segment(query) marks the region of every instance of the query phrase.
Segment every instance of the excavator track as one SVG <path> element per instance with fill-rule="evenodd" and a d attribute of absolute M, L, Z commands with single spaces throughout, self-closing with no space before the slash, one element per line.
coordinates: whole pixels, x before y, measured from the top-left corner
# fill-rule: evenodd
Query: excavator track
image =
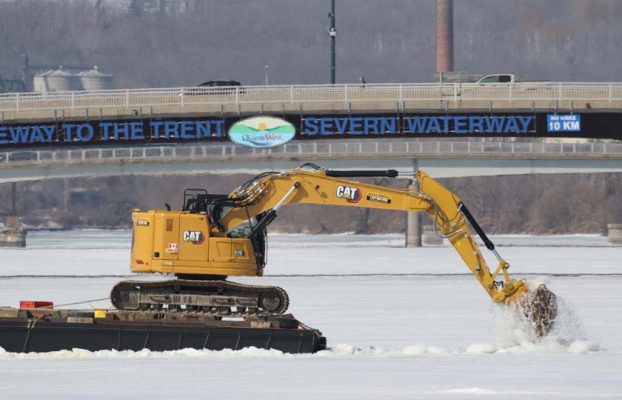
<path fill-rule="evenodd" d="M 114 286 L 110 295 L 111 302 L 119 310 L 157 310 L 202 312 L 218 316 L 246 316 L 257 315 L 261 316 L 282 314 L 288 309 L 289 299 L 286 291 L 279 287 L 248 285 L 222 280 L 191 280 L 178 279 L 165 281 L 123 281 Z"/>

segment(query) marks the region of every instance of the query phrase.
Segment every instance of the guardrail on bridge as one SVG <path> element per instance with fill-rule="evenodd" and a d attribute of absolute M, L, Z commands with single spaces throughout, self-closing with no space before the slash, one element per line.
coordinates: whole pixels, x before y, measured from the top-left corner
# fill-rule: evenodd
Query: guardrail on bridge
<path fill-rule="evenodd" d="M 156 145 L 129 147 L 113 147 L 78 149 L 60 149 L 16 150 L 0 152 L 0 167 L 16 167 L 24 165 L 43 165 L 69 163 L 134 162 L 165 161 L 253 159 L 287 159 L 300 158 L 306 160 L 340 158 L 345 157 L 367 159 L 377 159 L 385 157 L 429 157 L 484 157 L 549 158 L 571 157 L 592 158 L 622 158 L 622 143 L 549 143 L 536 141 L 522 142 L 450 141 L 396 140 L 334 140 L 306 142 L 302 141 L 294 142 L 278 147 L 266 149 L 251 148 L 230 143 L 171 145 Z"/>
<path fill-rule="evenodd" d="M 192 87 L 152 89 L 127 89 L 121 90 L 60 92 L 47 94 L 35 93 L 0 94 L 0 113 L 10 112 L 15 113 L 48 110 L 66 110 L 70 111 L 94 109 L 133 109 L 147 107 L 185 107 L 203 105 L 239 107 L 254 104 L 278 104 L 299 105 L 313 103 L 340 103 L 346 105 L 380 102 L 392 102 L 399 104 L 410 102 L 423 104 L 427 102 L 453 104 L 475 102 L 505 102 L 509 105 L 528 102 L 576 102 L 579 108 L 586 107 L 586 103 L 597 102 L 617 108 L 622 108 L 622 83 L 526 82 L 511 84 L 427 84 L 423 83 L 391 84 L 303 85 L 230 87 L 222 88 Z"/>

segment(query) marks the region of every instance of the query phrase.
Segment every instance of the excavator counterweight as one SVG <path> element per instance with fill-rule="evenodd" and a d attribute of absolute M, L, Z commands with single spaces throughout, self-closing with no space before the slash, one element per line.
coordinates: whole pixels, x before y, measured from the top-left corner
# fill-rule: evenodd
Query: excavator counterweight
<path fill-rule="evenodd" d="M 544 336 L 549 332 L 555 320 L 557 309 L 556 296 L 543 285 L 530 293 L 525 281 L 512 279 L 508 273 L 509 265 L 501 256 L 460 198 L 422 171 L 415 173 L 416 189 L 399 189 L 353 180 L 349 178 L 398 177 L 396 170 L 372 171 L 343 171 L 325 170 L 313 164 L 305 164 L 299 168 L 283 172 L 266 172 L 246 182 L 228 195 L 210 195 L 204 190 L 193 189 L 185 191 L 183 208 L 177 211 L 165 210 L 133 211 L 132 272 L 175 274 L 181 280 L 162 283 L 120 282 L 113 290 L 111 297 L 115 306 L 121 309 L 157 309 L 203 311 L 218 315 L 279 314 L 287 309 L 288 297 L 283 289 L 269 286 L 247 286 L 224 280 L 230 276 L 262 276 L 267 260 L 267 228 L 282 207 L 291 204 L 310 204 L 423 212 L 429 215 L 438 234 L 448 240 L 477 280 L 495 303 L 518 305 L 531 322 L 537 335 Z M 498 267 L 491 272 L 472 233 L 472 228 L 498 260 Z"/>

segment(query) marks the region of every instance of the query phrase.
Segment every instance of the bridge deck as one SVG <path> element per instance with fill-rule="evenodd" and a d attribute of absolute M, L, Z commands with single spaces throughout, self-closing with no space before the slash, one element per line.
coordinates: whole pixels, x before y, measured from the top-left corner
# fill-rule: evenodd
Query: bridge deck
<path fill-rule="evenodd" d="M 434 111 L 457 110 L 615 110 L 622 111 L 622 83 L 584 83 L 554 82 L 511 84 L 402 84 L 254 86 L 229 88 L 195 88 L 133 89 L 89 92 L 81 91 L 44 94 L 32 93 L 0 94 L 0 121 L 33 121 L 78 118 L 109 118 L 141 115 L 150 116 L 232 113 L 353 112 L 392 112 L 398 110 L 421 110 Z"/>
<path fill-rule="evenodd" d="M 255 149 L 230 143 L 189 144 L 86 148 L 55 148 L 0 151 L 0 183 L 51 178 L 85 176 L 89 177 L 134 174 L 160 175 L 165 174 L 195 174 L 211 172 L 226 173 L 253 173 L 269 170 L 281 170 L 294 168 L 305 162 L 315 162 L 328 168 L 395 168 L 408 175 L 418 168 L 426 169 L 436 177 L 541 173 L 586 172 L 622 172 L 622 143 L 549 143 L 537 141 L 509 142 L 505 141 L 388 139 L 295 141 L 279 147 L 264 149 Z"/>
<path fill-rule="evenodd" d="M 306 160 L 340 158 L 374 159 L 385 158 L 414 158 L 418 157 L 435 158 L 460 157 L 479 158 L 566 158 L 611 158 L 622 159 L 622 143 L 552 143 L 536 141 L 509 142 L 505 141 L 390 139 L 338 140 L 296 141 L 275 148 L 252 148 L 231 143 L 187 144 L 173 144 L 134 146 L 119 146 L 92 148 L 58 148 L 0 151 L 0 168 L 6 168 L 30 165 L 48 165 L 55 164 L 111 162 L 122 160 L 126 162 L 163 161 L 217 160 L 288 159 L 302 158 Z"/>

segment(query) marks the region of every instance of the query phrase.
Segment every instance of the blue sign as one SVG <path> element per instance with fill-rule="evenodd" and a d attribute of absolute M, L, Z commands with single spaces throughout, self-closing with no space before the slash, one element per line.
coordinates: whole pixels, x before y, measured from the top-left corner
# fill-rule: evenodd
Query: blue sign
<path fill-rule="evenodd" d="M 433 135 L 446 134 L 457 135 L 478 134 L 521 135 L 535 132 L 535 116 L 531 115 L 432 115 L 412 116 L 406 115 L 401 118 L 397 116 L 358 116 L 336 117 L 319 117 L 307 116 L 302 119 L 302 136 L 376 135 L 394 135 L 400 133 L 406 135 Z"/>
<path fill-rule="evenodd" d="M 547 114 L 547 132 L 581 132 L 581 116 L 577 114 Z"/>
<path fill-rule="evenodd" d="M 250 117 L 228 114 L 158 118 L 132 118 L 112 120 L 62 121 L 58 120 L 26 123 L 0 123 L 0 150 L 11 147 L 70 146 L 132 145 L 137 144 L 182 143 L 195 141 L 210 142 L 223 142 L 229 140 L 242 145 L 259 148 L 267 148 L 282 145 L 292 140 L 356 139 L 375 138 L 504 137 L 558 137 L 563 136 L 622 139 L 622 135 L 617 128 L 622 124 L 622 112 L 599 112 L 558 114 L 545 112 L 473 112 L 458 110 L 443 112 L 418 112 L 413 110 L 370 114 L 342 113 L 320 114 L 285 113 L 279 117 L 264 115 Z"/>
<path fill-rule="evenodd" d="M 127 121 L 107 121 L 93 122 L 6 126 L 0 125 L 0 145 L 39 145 L 57 143 L 101 143 L 159 141 L 177 141 L 211 139 L 225 139 L 224 119 L 210 119 L 208 120 L 149 120 Z"/>

